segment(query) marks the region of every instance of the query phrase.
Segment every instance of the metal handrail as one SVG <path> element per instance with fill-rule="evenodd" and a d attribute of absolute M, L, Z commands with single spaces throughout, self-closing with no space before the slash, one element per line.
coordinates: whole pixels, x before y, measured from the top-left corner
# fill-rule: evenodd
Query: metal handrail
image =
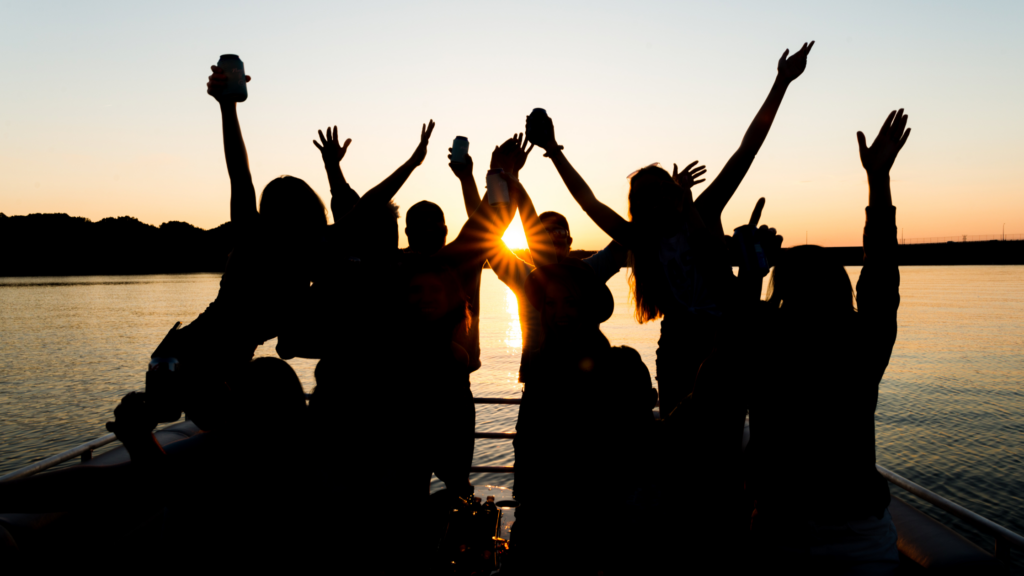
<path fill-rule="evenodd" d="M 1024 537 L 945 498 L 881 466 L 876 465 L 877 470 L 889 482 L 934 505 L 971 525 L 980 531 L 995 538 L 995 551 L 998 558 L 1006 558 L 1011 548 L 1024 549 Z M 92 451 L 115 441 L 117 437 L 111 433 L 34 463 L 0 477 L 0 483 L 30 476 L 80 456 L 83 462 L 90 460 L 92 456 Z M 471 473 L 514 473 L 514 466 L 472 466 Z M 517 405 L 521 403 L 521 399 L 513 398 L 473 398 L 476 404 L 500 404 Z M 473 437 L 483 439 L 515 439 L 516 433 L 475 432 Z"/>
<path fill-rule="evenodd" d="M 83 462 L 91 459 L 92 451 L 116 440 L 115 434 L 111 433 L 91 441 L 29 465 L 0 477 L 0 482 L 9 481 L 33 475 L 81 455 Z"/>
<path fill-rule="evenodd" d="M 995 553 L 998 558 L 1006 558 L 1009 552 L 1009 548 L 1013 547 L 1024 550 L 1024 537 L 945 498 L 877 464 L 876 469 L 889 482 L 938 507 L 973 526 L 982 532 L 995 538 Z"/>

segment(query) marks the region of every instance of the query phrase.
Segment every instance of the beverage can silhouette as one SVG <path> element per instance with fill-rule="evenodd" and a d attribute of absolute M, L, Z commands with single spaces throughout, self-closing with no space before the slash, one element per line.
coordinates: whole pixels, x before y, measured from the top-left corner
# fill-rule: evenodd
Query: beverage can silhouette
<path fill-rule="evenodd" d="M 503 170 L 499 168 L 488 171 L 486 177 L 486 195 L 488 203 L 492 206 L 499 207 L 508 205 L 510 201 L 508 186 L 507 182 L 502 178 Z"/>
<path fill-rule="evenodd" d="M 545 121 L 548 121 L 548 116 L 545 109 L 541 108 L 534 108 L 527 119 L 526 128 L 526 137 L 527 141 L 536 144 L 534 137 L 537 136 L 536 131 Z M 539 128 L 543 131 L 545 128 Z"/>
<path fill-rule="evenodd" d="M 468 138 L 461 136 L 457 136 L 454 140 L 452 147 L 451 161 L 455 163 L 465 163 L 468 152 L 469 144 Z"/>
<path fill-rule="evenodd" d="M 237 55 L 231 54 L 225 54 L 220 57 L 217 66 L 226 74 L 228 79 L 223 94 L 229 101 L 242 102 L 247 99 L 247 88 L 243 63 Z"/>

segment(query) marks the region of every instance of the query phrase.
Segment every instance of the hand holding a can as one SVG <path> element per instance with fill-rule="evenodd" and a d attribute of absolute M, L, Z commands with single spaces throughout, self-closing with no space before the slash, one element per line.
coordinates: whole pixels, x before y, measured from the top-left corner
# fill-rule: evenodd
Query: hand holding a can
<path fill-rule="evenodd" d="M 208 77 L 207 90 L 208 94 L 221 103 L 229 103 L 238 101 L 237 97 L 229 92 L 229 86 L 230 80 L 226 72 L 219 66 L 213 65 L 211 68 L 212 74 Z M 251 76 L 244 75 L 246 84 L 251 80 Z"/>
<path fill-rule="evenodd" d="M 453 148 L 448 148 L 449 153 L 448 157 L 449 161 L 449 166 L 455 176 L 461 179 L 472 178 L 473 162 L 471 157 L 468 153 L 464 154 L 461 161 L 455 161 L 453 158 Z"/>
<path fill-rule="evenodd" d="M 527 117 L 526 124 L 526 139 L 531 143 L 542 148 L 547 152 L 562 148 L 556 143 L 552 119 L 547 115 L 545 110 L 537 108 Z"/>

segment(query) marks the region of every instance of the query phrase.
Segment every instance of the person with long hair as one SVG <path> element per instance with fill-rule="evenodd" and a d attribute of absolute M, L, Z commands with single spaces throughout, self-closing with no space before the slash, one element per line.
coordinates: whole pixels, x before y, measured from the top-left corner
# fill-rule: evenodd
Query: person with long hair
<path fill-rule="evenodd" d="M 221 113 L 224 151 L 231 189 L 230 208 L 233 248 L 226 265 L 217 297 L 200 316 L 183 328 L 172 330 L 152 356 L 177 358 L 189 382 L 184 388 L 184 411 L 198 426 L 206 428 L 216 426 L 227 396 L 224 384 L 249 362 L 258 346 L 286 332 L 293 316 L 290 311 L 301 302 L 312 280 L 318 245 L 327 226 L 326 208 L 316 192 L 302 180 L 291 176 L 281 176 L 268 183 L 257 201 L 237 111 L 237 103 L 224 95 L 227 77 L 219 67 L 213 66 L 207 85 L 207 93 L 218 101 Z"/>
<path fill-rule="evenodd" d="M 657 376 L 662 412 L 670 412 L 689 392 L 700 364 L 709 354 L 724 306 L 721 283 L 730 272 L 726 261 L 715 252 L 723 242 L 722 211 L 744 177 L 766 137 L 789 84 L 805 70 L 807 55 L 813 46 L 813 41 L 791 55 L 787 49 L 778 62 L 778 74 L 767 98 L 748 129 L 739 148 L 726 164 L 721 173 L 692 204 L 708 233 L 708 238 L 697 240 L 684 221 L 689 204 L 682 198 L 707 170 L 693 162 L 680 173 L 675 167 L 672 175 L 656 164 L 630 174 L 629 221 L 596 198 L 592 190 L 569 162 L 556 140 L 551 118 L 530 116 L 527 121 L 530 141 L 546 151 L 573 197 L 601 229 L 630 250 L 631 290 L 637 322 L 643 323 L 661 318 L 661 334 L 657 356 Z M 694 250 L 694 242 L 706 242 L 703 250 Z"/>
<path fill-rule="evenodd" d="M 819 573 L 888 574 L 898 567 L 895 527 L 887 509 L 890 499 L 887 482 L 875 469 L 874 418 L 880 383 L 889 361 L 897 335 L 897 311 L 900 303 L 895 210 L 891 198 L 889 169 L 910 135 L 903 109 L 891 112 L 870 147 L 861 132 L 857 133 L 861 162 L 867 173 L 869 196 L 863 238 L 864 258 L 855 293 L 847 271 L 820 246 L 796 246 L 786 251 L 772 273 L 767 307 L 750 365 L 757 367 L 746 380 L 748 387 L 752 476 L 748 482 L 757 506 L 751 523 L 756 559 L 766 571 L 782 566 L 793 572 Z"/>

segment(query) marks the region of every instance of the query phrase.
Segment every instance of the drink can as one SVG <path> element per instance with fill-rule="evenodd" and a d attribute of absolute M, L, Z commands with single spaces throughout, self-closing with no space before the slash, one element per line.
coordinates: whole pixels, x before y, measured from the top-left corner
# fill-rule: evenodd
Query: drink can
<path fill-rule="evenodd" d="M 493 207 L 507 206 L 510 201 L 508 183 L 502 178 L 503 170 L 499 168 L 488 171 L 486 177 L 486 195 L 488 203 Z"/>
<path fill-rule="evenodd" d="M 527 118 L 525 135 L 528 142 L 536 144 L 536 137 L 544 138 L 546 132 L 550 130 L 549 126 L 551 123 L 544 108 L 535 108 Z"/>
<path fill-rule="evenodd" d="M 242 102 L 247 99 L 247 88 L 243 63 L 237 55 L 231 54 L 225 54 L 220 57 L 217 66 L 222 69 L 223 73 L 227 75 L 227 82 L 223 94 L 228 101 Z"/>
<path fill-rule="evenodd" d="M 452 147 L 451 160 L 454 163 L 465 163 L 468 152 L 469 144 L 468 138 L 461 136 L 457 136 L 454 140 Z"/>
<path fill-rule="evenodd" d="M 753 226 L 748 225 L 744 225 L 734 229 L 734 237 L 738 244 L 740 250 L 741 260 L 741 265 L 747 267 L 752 270 L 757 270 L 762 277 L 768 274 L 770 267 L 767 257 L 757 239 L 756 230 Z"/>

